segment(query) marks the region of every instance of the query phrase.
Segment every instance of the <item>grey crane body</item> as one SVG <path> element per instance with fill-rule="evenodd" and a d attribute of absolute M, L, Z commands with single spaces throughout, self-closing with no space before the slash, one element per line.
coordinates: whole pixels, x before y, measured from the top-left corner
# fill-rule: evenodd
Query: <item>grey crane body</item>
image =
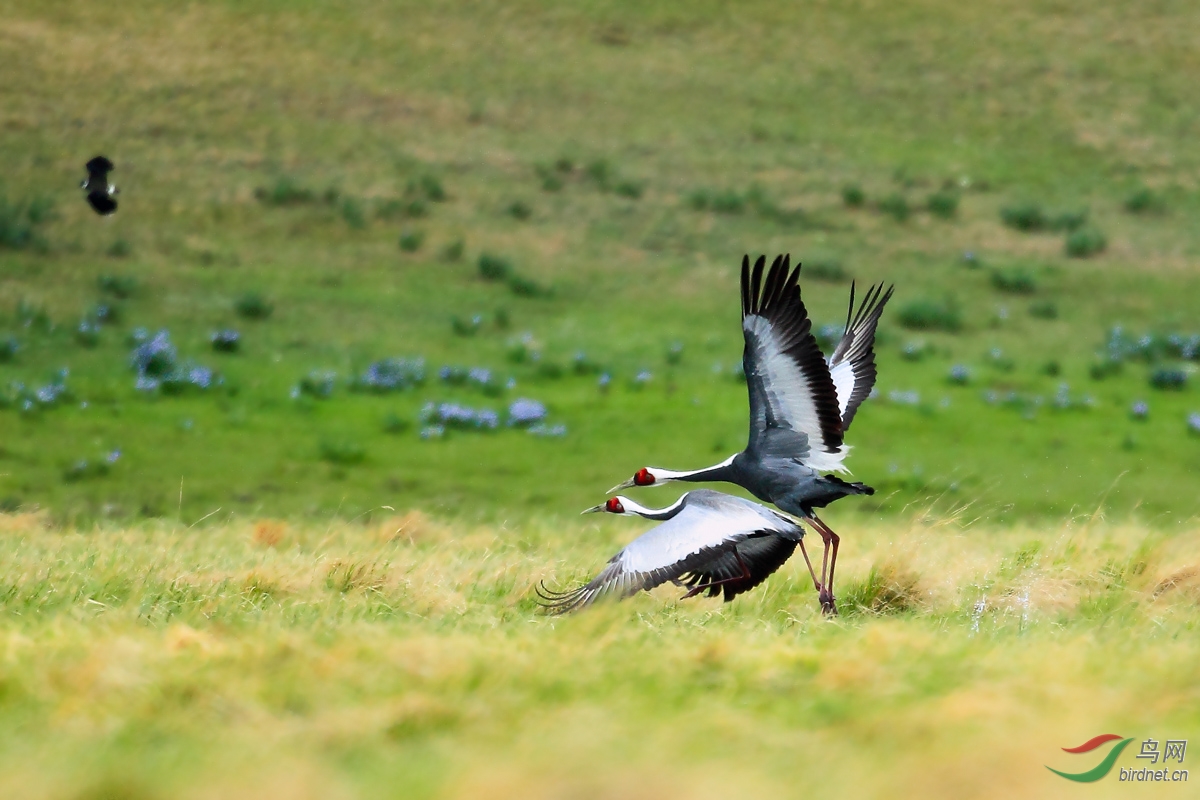
<path fill-rule="evenodd" d="M 855 312 L 853 286 L 845 331 L 828 360 L 820 351 L 798 288 L 800 265 L 792 272 L 787 256 L 777 257 L 763 281 L 765 258 L 760 257 L 751 270 L 748 256 L 742 261 L 742 325 L 745 342 L 743 365 L 749 396 L 750 421 L 747 448 L 721 463 L 704 469 L 684 472 L 646 467 L 610 492 L 631 486 L 658 485 L 669 481 L 734 483 L 788 513 L 809 520 L 825 541 L 828 582 L 824 565 L 819 588 L 823 610 L 836 613 L 832 589 L 839 537 L 816 516 L 815 511 L 847 495 L 874 494 L 866 484 L 846 481 L 831 473 L 844 470 L 842 463 L 848 449 L 843 444 L 843 436 L 875 381 L 873 342 L 879 318 L 893 290 L 873 285 Z"/>
<path fill-rule="evenodd" d="M 618 552 L 595 578 L 574 590 L 555 592 L 540 586 L 539 593 L 550 612 L 563 613 L 586 606 L 607 595 L 626 597 L 668 582 L 690 589 L 685 598 L 705 592 L 711 597 L 723 593 L 726 602 L 758 585 L 790 558 L 798 545 L 802 547 L 804 528 L 794 521 L 752 501 L 711 490 L 691 490 L 666 509 L 647 509 L 620 495 L 587 511 L 606 511 L 613 514 L 634 515 L 662 522 Z"/>
<path fill-rule="evenodd" d="M 761 454 L 748 447 L 721 464 L 706 469 L 689 472 L 673 473 L 667 470 L 654 470 L 658 475 L 653 484 L 673 480 L 693 483 L 702 482 L 727 482 L 744 488 L 762 501 L 772 503 L 785 512 L 808 519 L 814 518 L 814 511 L 848 495 L 872 494 L 874 490 L 865 484 L 848 482 L 832 474 L 824 475 L 796 459 L 781 455 Z"/>

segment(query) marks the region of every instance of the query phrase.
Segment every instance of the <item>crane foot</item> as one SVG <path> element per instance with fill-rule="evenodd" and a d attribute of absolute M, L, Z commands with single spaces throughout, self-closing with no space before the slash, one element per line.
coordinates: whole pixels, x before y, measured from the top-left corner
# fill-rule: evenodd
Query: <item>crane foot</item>
<path fill-rule="evenodd" d="M 819 600 L 823 614 L 827 616 L 837 616 L 838 614 L 834 596 L 826 590 L 823 586 L 819 593 Z"/>

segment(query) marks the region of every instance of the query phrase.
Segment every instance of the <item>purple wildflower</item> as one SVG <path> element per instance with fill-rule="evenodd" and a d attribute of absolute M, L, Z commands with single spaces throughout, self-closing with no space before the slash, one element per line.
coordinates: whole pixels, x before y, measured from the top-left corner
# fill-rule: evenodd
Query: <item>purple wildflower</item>
<path fill-rule="evenodd" d="M 62 395 L 65 390 L 65 386 L 58 384 L 48 384 L 37 389 L 34 394 L 38 402 L 44 405 L 48 405 L 52 404 Z"/>
<path fill-rule="evenodd" d="M 514 401 L 508 409 L 508 425 L 525 427 L 541 421 L 545 418 L 547 411 L 545 405 L 535 400 L 522 398 Z"/>
<path fill-rule="evenodd" d="M 391 358 L 372 363 L 359 378 L 357 383 L 360 388 L 381 393 L 406 389 L 423 383 L 425 379 L 424 359 L 418 358 L 409 359 Z"/>
<path fill-rule="evenodd" d="M 209 388 L 213 381 L 213 371 L 207 367 L 196 365 L 189 368 L 185 374 L 185 378 L 186 382 L 203 389 Z"/>
<path fill-rule="evenodd" d="M 447 402 L 438 405 L 436 417 L 443 424 L 450 427 L 466 427 L 476 425 L 476 410 L 454 403 Z"/>

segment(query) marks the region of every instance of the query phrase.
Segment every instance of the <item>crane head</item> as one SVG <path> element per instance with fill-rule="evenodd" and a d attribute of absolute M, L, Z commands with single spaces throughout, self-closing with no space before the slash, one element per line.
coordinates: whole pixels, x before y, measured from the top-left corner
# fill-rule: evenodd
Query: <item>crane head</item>
<path fill-rule="evenodd" d="M 622 514 L 626 513 L 623 502 L 624 498 L 615 495 L 604 503 L 585 510 L 582 514 L 604 512 L 616 514 Z"/>
<path fill-rule="evenodd" d="M 615 492 L 627 488 L 636 486 L 640 487 L 653 485 L 659 480 L 650 468 L 642 468 L 636 472 L 632 478 L 610 489 L 609 492 Z"/>

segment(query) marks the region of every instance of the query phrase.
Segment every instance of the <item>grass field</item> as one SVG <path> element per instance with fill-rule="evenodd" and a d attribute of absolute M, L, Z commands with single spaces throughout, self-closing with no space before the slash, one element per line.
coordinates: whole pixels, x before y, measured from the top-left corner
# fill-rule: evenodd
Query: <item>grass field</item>
<path fill-rule="evenodd" d="M 1185 103 L 1187 6 L 1130 20 L 1114 6 L 1083 19 L 1036 6 L 1001 20 L 934 3 L 901 11 L 852 6 L 786 15 L 765 5 L 730 18 L 722 8 L 645 12 L 615 6 L 552 12 L 520 5 L 439 8 L 195 6 L 182 15 L 151 2 L 116 11 L 50 2 L 5 14 L 2 141 L 9 227 L 33 232 L 0 251 L 0 338 L 11 341 L 0 457 L 0 496 L 8 508 L 44 506 L 62 521 L 158 517 L 339 515 L 350 519 L 385 504 L 477 519 L 581 507 L 648 459 L 679 468 L 725 456 L 744 442 L 744 389 L 728 376 L 741 356 L 734 293 L 742 253 L 789 251 L 818 269 L 804 288 L 818 323 L 842 320 L 850 276 L 899 286 L 881 333 L 879 399 L 851 433 L 852 469 L 882 492 L 860 511 L 889 513 L 939 498 L 949 508 L 970 501 L 990 518 L 1030 520 L 1107 507 L 1168 526 L 1194 517 L 1199 507 L 1185 475 L 1200 466 L 1200 439 L 1187 435 L 1195 364 L 1164 342 L 1198 334 L 1193 123 Z M 463 435 L 420 441 L 422 405 L 452 400 L 500 412 L 519 396 L 544 401 L 565 439 Z M 168 330 L 179 360 L 214 369 L 216 386 L 172 396 L 134 389 L 130 335 Z M 1033 208 L 1052 223 L 1083 210 L 1108 247 L 1090 258 L 1067 257 L 1064 232 L 1026 232 L 1004 225 L 1001 212 Z M 116 159 L 121 211 L 98 219 L 74 189 L 84 159 L 101 150 Z M 347 385 L 377 359 L 424 357 L 426 385 L 385 395 L 351 393 Z M 1105 343 L 1116 324 L 1132 342 L 1148 333 L 1164 344 L 1128 357 L 1120 375 L 1108 372 Z M 948 303 L 958 331 L 902 328 L 905 307 Z M 489 368 L 499 397 L 438 381 L 442 366 Z M 64 369 L 68 394 L 20 413 L 24 399 Z M 334 377 L 329 400 L 289 397 L 314 371 Z M 517 281 L 482 279 L 480 256 L 508 259 Z M 241 334 L 237 354 L 213 353 L 209 336 L 229 327 Z M 1153 371 L 1183 367 L 1183 391 L 1152 389 Z M 248 293 L 263 298 L 271 316 L 248 320 L 235 310 Z M 937 193 L 958 201 L 949 220 L 923 210 Z M 1138 58 L 1103 59 L 1102 30 Z M 121 457 L 108 472 L 75 469 L 117 450 Z M 864 191 L 862 208 L 843 203 L 845 185 Z M 52 203 L 36 225 L 18 207 Z M 983 27 L 990 36 L 961 46 L 961 32 Z M 1149 402 L 1148 420 L 1129 419 L 1136 400 Z M 955 364 L 969 370 L 965 387 L 947 379 Z M 95 319 L 98 304 L 116 310 L 117 320 Z"/>
<path fill-rule="evenodd" d="M 1194 5 L 1020 2 L 995 10 L 950 2 L 805 4 L 273 3 L 0 3 L 0 598 L 0 720 L 7 722 L 0 786 L 27 797 L 370 796 L 403 787 L 413 796 L 635 796 L 734 785 L 763 794 L 1057 796 L 1067 784 L 1042 767 L 1073 768 L 1061 750 L 1109 729 L 1132 737 L 1184 738 L 1198 728 L 1195 651 L 1200 381 L 1200 242 Z M 745 445 L 746 416 L 736 292 L 742 254 L 788 252 L 804 263 L 803 297 L 824 337 L 843 319 L 851 280 L 897 285 L 878 335 L 879 383 L 849 434 L 853 475 L 879 491 L 829 508 L 827 519 L 842 535 L 843 619 L 823 622 L 795 564 L 731 607 L 656 595 L 560 622 L 537 615 L 529 592 L 538 579 L 581 580 L 644 526 L 574 516 L 642 465 L 685 469 L 714 463 Z M 97 218 L 75 188 L 97 152 L 114 160 L 120 211 Z M 535 426 L 509 423 L 521 398 L 545 406 Z M 663 489 L 638 499 L 666 504 L 678 495 Z"/>
<path fill-rule="evenodd" d="M 841 620 L 823 620 L 803 572 L 791 564 L 759 591 L 727 606 L 708 600 L 676 603 L 670 590 L 560 620 L 537 615 L 529 586 L 547 574 L 548 552 L 563 560 L 549 575 L 563 581 L 586 574 L 629 535 L 627 521 L 455 528 L 413 514 L 372 525 L 300 526 L 268 521 L 197 531 L 154 524 L 85 532 L 49 530 L 34 516 L 5 518 L 6 556 L 0 578 L 5 609 L 1 786 L 10 797 L 323 797 L 401 795 L 408 797 L 653 797 L 674 792 L 774 796 L 1060 797 L 1073 787 L 1043 766 L 1074 772 L 1094 765 L 1060 751 L 1106 731 L 1141 740 L 1197 737 L 1197 530 L 1166 537 L 1086 518 L 1053 527 L 959 528 L 953 521 L 928 519 L 870 527 L 847 538 Z M 1082 789 L 1105 798 L 1128 790 L 1112 777 Z M 1158 796 L 1186 796 L 1179 784 L 1160 787 Z M 1136 745 L 1118 763 L 1137 768 Z"/>

